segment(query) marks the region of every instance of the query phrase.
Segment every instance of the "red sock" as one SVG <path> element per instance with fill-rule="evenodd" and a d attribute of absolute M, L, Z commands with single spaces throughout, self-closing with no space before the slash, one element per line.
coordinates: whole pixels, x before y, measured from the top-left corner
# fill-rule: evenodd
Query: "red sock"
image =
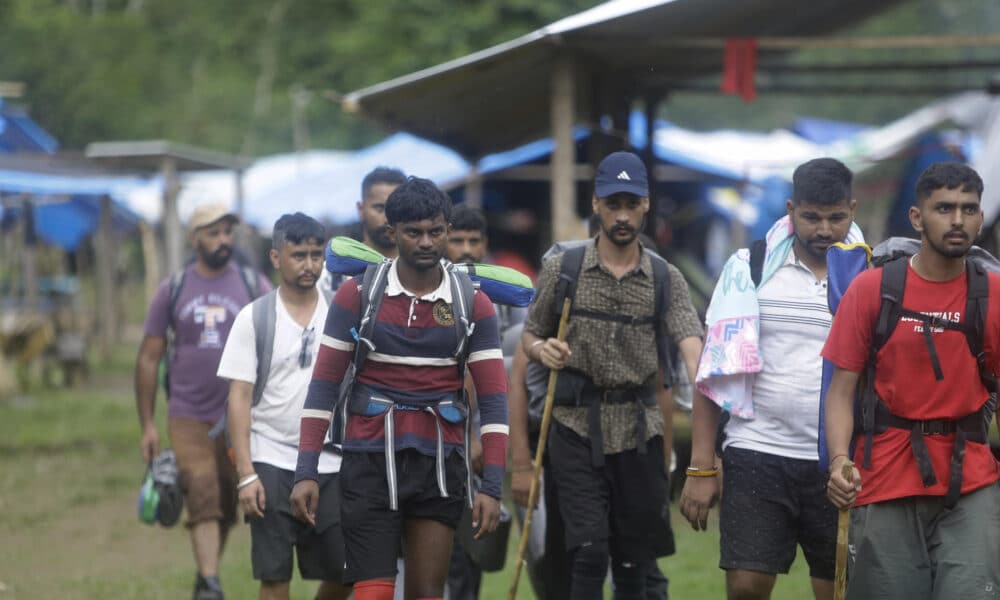
<path fill-rule="evenodd" d="M 393 600 L 395 587 L 394 582 L 390 581 L 376 580 L 365 580 L 367 581 L 356 582 L 353 586 L 355 600 Z"/>

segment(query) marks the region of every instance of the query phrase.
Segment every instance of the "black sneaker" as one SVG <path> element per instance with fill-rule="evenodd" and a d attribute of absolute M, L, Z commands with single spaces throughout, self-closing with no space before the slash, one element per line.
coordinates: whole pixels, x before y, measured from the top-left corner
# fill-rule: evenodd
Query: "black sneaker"
<path fill-rule="evenodd" d="M 196 579 L 196 583 L 193 595 L 193 600 L 224 600 L 224 596 L 219 578 L 215 576 L 204 577 L 199 574 Z"/>

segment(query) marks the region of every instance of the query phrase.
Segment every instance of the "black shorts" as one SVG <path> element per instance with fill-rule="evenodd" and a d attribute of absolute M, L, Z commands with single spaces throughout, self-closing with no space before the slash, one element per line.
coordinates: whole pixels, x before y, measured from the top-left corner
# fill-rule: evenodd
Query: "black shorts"
<path fill-rule="evenodd" d="M 436 477 L 436 459 L 422 454 L 412 448 L 396 452 L 396 466 L 399 511 L 390 510 L 384 453 L 345 452 L 341 469 L 341 513 L 346 555 L 345 583 L 396 576 L 403 520 L 412 518 L 436 520 L 455 530 L 467 501 L 465 494 L 466 471 L 464 458 L 455 451 L 445 459 L 445 477 L 449 497 L 441 497 Z"/>
<path fill-rule="evenodd" d="M 773 574 L 787 573 L 796 555 L 796 546 L 801 545 L 812 578 L 830 580 L 834 578 L 838 513 L 826 496 L 827 474 L 819 470 L 817 461 L 793 459 L 729 446 L 723 453 L 724 487 L 720 508 L 721 568 L 750 570 Z"/>
<path fill-rule="evenodd" d="M 545 475 L 555 484 L 560 514 L 564 523 L 566 547 L 569 552 L 587 542 L 608 540 L 612 557 L 616 560 L 639 561 L 673 554 L 675 550 L 670 520 L 662 436 L 657 436 L 649 441 L 643 454 L 633 450 L 604 456 L 605 466 L 593 467 L 589 441 L 559 423 L 553 423 L 548 443 L 549 468 Z"/>
<path fill-rule="evenodd" d="M 337 473 L 320 475 L 319 482 L 320 492 L 315 529 L 297 520 L 292 516 L 289 501 L 295 473 L 267 464 L 254 462 L 254 467 L 265 490 L 265 510 L 263 519 L 250 519 L 252 542 L 251 558 L 254 578 L 263 581 L 290 581 L 293 568 L 293 545 L 297 554 L 299 571 L 302 578 L 338 582 L 342 580 L 344 560 L 343 538 L 340 525 L 339 492 L 339 477 Z"/>

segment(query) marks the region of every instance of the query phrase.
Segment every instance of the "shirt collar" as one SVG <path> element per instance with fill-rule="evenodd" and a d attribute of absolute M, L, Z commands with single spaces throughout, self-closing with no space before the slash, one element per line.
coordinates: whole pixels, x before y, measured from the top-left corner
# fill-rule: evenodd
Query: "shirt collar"
<path fill-rule="evenodd" d="M 439 300 L 443 300 L 447 303 L 452 303 L 452 298 L 450 280 L 442 265 L 441 268 L 443 276 L 440 285 L 434 290 L 428 294 L 419 297 L 418 299 L 430 302 L 435 302 Z M 405 295 L 411 297 L 418 297 L 404 288 L 399 280 L 397 267 L 398 262 L 394 260 L 389 269 L 387 276 L 386 295 L 390 296 Z"/>
<path fill-rule="evenodd" d="M 588 245 L 581 266 L 581 270 L 587 270 L 595 268 L 601 268 L 599 261 L 597 246 L 597 236 L 592 243 Z M 651 259 L 640 241 L 639 245 L 640 253 L 640 260 L 637 268 L 628 274 L 637 273 L 648 276 L 652 271 Z"/>

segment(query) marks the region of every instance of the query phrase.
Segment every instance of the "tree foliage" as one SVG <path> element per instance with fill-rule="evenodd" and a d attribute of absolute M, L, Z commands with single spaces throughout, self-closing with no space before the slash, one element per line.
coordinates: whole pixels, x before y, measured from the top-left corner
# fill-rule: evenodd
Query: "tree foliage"
<path fill-rule="evenodd" d="M 326 91 L 345 92 L 429 66 L 519 36 L 556 19 L 596 4 L 596 0 L 421 0 L 15 0 L 0 0 L 0 79 L 26 82 L 26 102 L 33 117 L 58 137 L 66 148 L 79 148 L 94 140 L 164 138 L 250 155 L 287 150 L 294 146 L 293 126 L 298 115 L 300 145 L 352 147 L 378 136 L 371 126 L 341 113 L 338 105 L 323 96 Z"/>
<path fill-rule="evenodd" d="M 29 105 L 32 116 L 72 150 L 96 140 L 163 138 L 255 156 L 300 147 L 358 147 L 383 134 L 371 125 L 343 113 L 332 97 L 515 38 L 555 20 L 597 4 L 597 0 L 0 0 L 0 80 L 25 81 L 28 95 L 17 101 Z M 766 128 L 786 125 L 797 113 L 877 123 L 896 117 L 934 97 L 764 95 L 753 105 L 712 94 L 675 93 L 664 106 L 664 117 L 697 128 L 740 127 Z M 926 33 L 992 33 L 1000 29 L 1000 4 L 994 0 L 910 0 L 844 34 L 879 35 Z M 812 51 L 787 57 L 798 64 L 900 58 L 900 52 L 854 54 L 844 51 Z M 997 57 L 997 48 L 926 52 L 914 58 Z"/>

